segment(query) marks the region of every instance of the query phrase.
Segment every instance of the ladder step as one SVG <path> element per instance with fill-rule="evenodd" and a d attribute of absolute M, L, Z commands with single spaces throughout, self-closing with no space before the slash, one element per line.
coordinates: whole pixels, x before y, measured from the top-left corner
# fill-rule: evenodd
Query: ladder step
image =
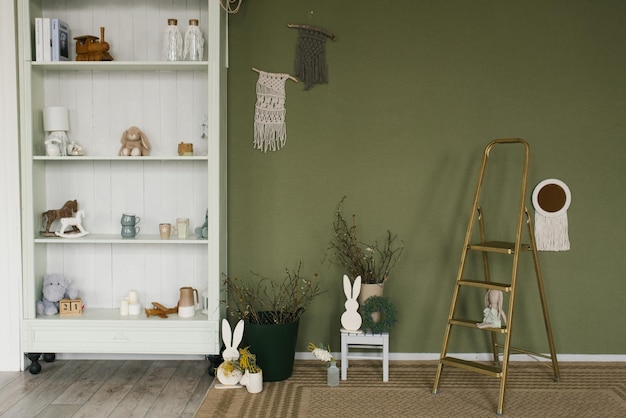
<path fill-rule="evenodd" d="M 500 253 L 507 254 L 514 254 L 515 244 L 514 242 L 489 241 L 484 243 L 474 244 L 470 244 L 469 247 L 470 250 L 490 252 Z M 526 244 L 521 244 L 520 251 L 526 251 L 530 250 L 530 245 Z"/>
<path fill-rule="evenodd" d="M 488 375 L 494 377 L 500 378 L 502 375 L 502 371 L 500 367 L 496 366 L 492 366 L 481 363 L 460 359 L 452 357 L 447 356 L 440 360 L 444 365 L 448 365 Z"/>
<path fill-rule="evenodd" d="M 507 334 L 508 330 L 506 326 L 502 326 L 499 328 L 478 328 L 476 324 L 480 321 L 475 321 L 464 319 L 453 318 L 449 320 L 451 325 L 457 325 L 480 330 L 497 332 L 503 334 Z"/>
<path fill-rule="evenodd" d="M 459 285 L 466 286 L 475 287 L 487 289 L 491 289 L 500 290 L 504 292 L 509 292 L 511 289 L 511 285 L 503 283 L 491 282 L 471 280 L 460 280 L 457 282 Z"/>

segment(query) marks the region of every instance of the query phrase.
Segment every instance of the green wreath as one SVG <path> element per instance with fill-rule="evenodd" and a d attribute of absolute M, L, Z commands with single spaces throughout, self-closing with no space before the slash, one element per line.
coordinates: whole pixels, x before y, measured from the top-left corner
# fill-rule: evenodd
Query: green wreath
<path fill-rule="evenodd" d="M 370 296 L 365 302 L 362 308 L 363 317 L 362 328 L 374 334 L 387 333 L 396 322 L 395 316 L 396 312 L 395 307 L 388 298 L 381 296 Z M 381 315 L 379 322 L 373 322 L 372 314 L 380 311 Z"/>

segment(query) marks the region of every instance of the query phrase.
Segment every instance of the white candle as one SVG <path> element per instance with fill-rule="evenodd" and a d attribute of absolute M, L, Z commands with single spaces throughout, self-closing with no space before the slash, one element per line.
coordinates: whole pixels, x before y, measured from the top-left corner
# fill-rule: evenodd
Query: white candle
<path fill-rule="evenodd" d="M 138 303 L 133 303 L 129 304 L 129 314 L 132 315 L 139 315 L 140 313 L 140 304 Z"/>
<path fill-rule="evenodd" d="M 129 300 L 127 297 L 123 297 L 122 299 L 121 297 L 120 310 L 120 314 L 125 316 L 129 314 Z"/>
<path fill-rule="evenodd" d="M 128 294 L 129 303 L 131 304 L 135 304 L 138 303 L 138 292 L 135 290 L 130 290 Z"/>

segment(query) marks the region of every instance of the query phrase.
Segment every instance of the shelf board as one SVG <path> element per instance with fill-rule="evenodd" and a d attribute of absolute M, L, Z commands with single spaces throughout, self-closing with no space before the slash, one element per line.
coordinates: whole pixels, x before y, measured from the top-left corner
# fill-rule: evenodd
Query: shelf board
<path fill-rule="evenodd" d="M 63 61 L 59 62 L 31 62 L 32 67 L 46 70 L 63 71 L 208 71 L 208 61 L 178 61 L 174 62 L 162 61 Z"/>
<path fill-rule="evenodd" d="M 151 161 L 208 161 L 208 155 L 181 156 L 174 155 L 172 156 L 149 156 L 133 157 L 111 156 L 95 156 L 85 155 L 83 156 L 32 156 L 33 160 L 54 161 L 121 161 L 128 162 Z"/>
<path fill-rule="evenodd" d="M 158 234 L 140 234 L 133 238 L 123 238 L 118 234 L 89 234 L 85 236 L 73 238 L 47 237 L 35 236 L 34 243 L 57 244 L 69 244 L 78 243 L 82 244 L 86 243 L 97 244 L 162 244 L 189 245 L 207 245 L 209 240 L 190 235 L 187 239 L 180 239 L 173 235 L 168 239 L 161 239 Z"/>
<path fill-rule="evenodd" d="M 92 308 L 86 307 L 81 315 L 71 315 L 67 316 L 53 315 L 37 315 L 35 320 L 48 321 L 87 321 L 92 320 L 101 321 L 105 320 L 110 321 L 171 321 L 193 322 L 198 321 L 207 321 L 209 317 L 200 310 L 196 311 L 195 316 L 190 318 L 181 318 L 176 314 L 168 314 L 168 318 L 161 318 L 158 316 L 153 316 L 147 317 L 142 307 L 140 315 L 121 315 L 119 308 Z"/>

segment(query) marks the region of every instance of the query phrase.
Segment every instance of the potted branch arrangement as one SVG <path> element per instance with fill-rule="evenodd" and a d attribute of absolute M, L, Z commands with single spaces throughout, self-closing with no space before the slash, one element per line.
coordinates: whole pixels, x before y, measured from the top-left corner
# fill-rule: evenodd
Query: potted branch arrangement
<path fill-rule="evenodd" d="M 253 277 L 245 281 L 235 277 L 226 277 L 223 283 L 228 295 L 225 301 L 231 316 L 244 320 L 246 333 L 244 339 L 251 351 L 255 353 L 257 363 L 263 370 L 263 381 L 277 381 L 289 378 L 292 373 L 300 318 L 315 298 L 323 293 L 318 282 L 305 278 L 301 272 L 301 262 L 295 270 L 285 269 L 286 275 L 281 281 L 252 272 Z"/>
<path fill-rule="evenodd" d="M 362 283 L 358 301 L 362 307 L 365 301 L 372 296 L 382 296 L 384 284 L 389 278 L 390 272 L 400 258 L 405 244 L 401 241 L 397 242 L 397 237 L 388 230 L 383 242 L 376 241 L 368 243 L 361 240 L 358 235 L 356 215 L 352 215 L 351 222 L 346 221 L 342 212 L 343 204 L 346 199 L 345 195 L 341 200 L 336 210 L 333 225 L 334 234 L 330 242 L 334 257 L 334 262 L 344 268 L 353 282 L 360 275 Z"/>

